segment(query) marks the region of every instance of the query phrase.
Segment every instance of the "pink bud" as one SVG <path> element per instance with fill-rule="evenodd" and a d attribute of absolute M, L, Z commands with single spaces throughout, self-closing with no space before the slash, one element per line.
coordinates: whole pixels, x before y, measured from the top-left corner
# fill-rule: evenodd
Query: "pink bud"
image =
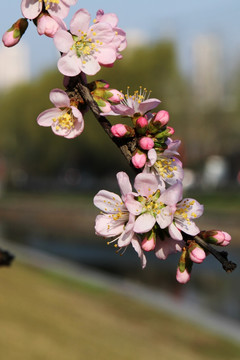
<path fill-rule="evenodd" d="M 140 152 L 136 152 L 132 157 L 132 162 L 135 168 L 141 168 L 145 165 L 147 157 L 145 153 Z"/>
<path fill-rule="evenodd" d="M 223 232 L 218 230 L 211 230 L 207 231 L 201 231 L 201 235 L 206 242 L 211 243 L 218 245 L 222 244 L 223 240 L 224 242 L 225 237 Z"/>
<path fill-rule="evenodd" d="M 111 105 L 108 101 L 104 101 L 101 99 L 102 100 L 101 103 L 101 104 L 104 103 L 104 106 L 102 106 L 98 104 L 99 107 L 102 113 L 107 113 L 111 111 Z"/>
<path fill-rule="evenodd" d="M 119 103 L 122 97 L 122 93 L 115 89 L 112 89 L 108 91 L 113 94 L 109 99 L 108 97 L 108 100 L 115 103 Z"/>
<path fill-rule="evenodd" d="M 148 137 L 142 137 L 139 141 L 139 143 L 140 147 L 144 150 L 149 150 L 153 148 L 154 146 L 154 142 L 152 138 Z"/>
<path fill-rule="evenodd" d="M 205 258 L 206 258 L 206 254 L 204 250 L 201 248 L 197 246 L 192 249 L 194 250 L 189 251 L 189 255 L 191 260 L 196 263 L 202 263 Z"/>
<path fill-rule="evenodd" d="M 186 269 L 182 272 L 180 270 L 178 266 L 176 274 L 176 280 L 180 283 L 184 284 L 188 282 L 189 281 L 191 276 Z"/>
<path fill-rule="evenodd" d="M 167 126 L 168 134 L 169 135 L 173 135 L 175 132 L 175 130 L 171 127 Z"/>
<path fill-rule="evenodd" d="M 162 110 L 158 112 L 155 117 L 153 123 L 159 122 L 161 125 L 162 126 L 166 125 L 168 123 L 169 119 L 169 113 L 167 111 L 163 110 Z"/>
<path fill-rule="evenodd" d="M 124 126 L 126 125 L 120 124 L 116 124 L 111 127 L 111 131 L 114 136 L 117 137 L 122 137 L 126 135 L 127 131 L 126 127 Z"/>
<path fill-rule="evenodd" d="M 50 16 L 46 14 L 41 14 L 37 19 L 37 30 L 39 35 L 45 35 L 49 37 L 53 38 L 60 26 L 56 20 Z"/>
<path fill-rule="evenodd" d="M 27 19 L 23 18 L 21 18 L 15 22 L 10 29 L 7 30 L 4 34 L 2 38 L 3 44 L 7 47 L 11 47 L 17 44 L 20 40 L 22 36 L 26 30 L 28 26 L 28 22 Z"/>
<path fill-rule="evenodd" d="M 142 128 L 148 126 L 148 120 L 144 117 L 139 117 L 136 121 L 136 125 L 137 127 Z"/>
<path fill-rule="evenodd" d="M 221 244 L 220 242 L 220 246 L 226 246 L 230 243 L 231 239 L 231 235 L 230 234 L 226 232 L 222 232 L 224 236 L 224 240 Z"/>
<path fill-rule="evenodd" d="M 143 250 L 148 251 L 154 250 L 156 243 L 154 236 L 153 236 L 149 239 L 148 239 L 147 235 L 143 240 L 141 246 Z"/>

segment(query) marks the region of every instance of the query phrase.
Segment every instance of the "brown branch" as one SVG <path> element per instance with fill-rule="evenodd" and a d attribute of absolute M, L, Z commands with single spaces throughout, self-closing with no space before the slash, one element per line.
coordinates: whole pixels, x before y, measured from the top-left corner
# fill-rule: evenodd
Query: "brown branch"
<path fill-rule="evenodd" d="M 137 143 L 135 138 L 117 138 L 112 135 L 111 130 L 112 125 L 107 118 L 101 115 L 101 112 L 97 104 L 94 100 L 88 87 L 84 79 L 81 75 L 70 79 L 68 87 L 68 93 L 74 96 L 77 92 L 85 104 L 87 104 L 97 120 L 108 136 L 115 144 L 118 147 L 130 166 L 138 173 L 140 170 L 137 169 L 132 165 L 131 160 L 133 152 L 137 149 Z"/>
<path fill-rule="evenodd" d="M 201 237 L 197 236 L 193 237 L 193 238 L 198 245 L 200 245 L 208 254 L 208 252 L 212 254 L 222 265 L 223 269 L 227 272 L 231 272 L 238 266 L 233 262 L 228 260 L 228 253 L 224 251 L 219 252 L 209 244 L 202 239 Z"/>
<path fill-rule="evenodd" d="M 14 257 L 12 254 L 7 251 L 0 249 L 0 267 L 5 266 L 10 266 L 12 261 L 13 261 Z"/>

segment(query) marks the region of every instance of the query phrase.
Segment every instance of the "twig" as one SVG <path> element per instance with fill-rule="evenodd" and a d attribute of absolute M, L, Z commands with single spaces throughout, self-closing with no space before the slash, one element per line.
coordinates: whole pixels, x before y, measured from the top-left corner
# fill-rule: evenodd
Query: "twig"
<path fill-rule="evenodd" d="M 227 272 L 231 272 L 238 266 L 233 262 L 228 260 L 228 253 L 224 251 L 219 252 L 206 242 L 200 237 L 199 236 L 195 236 L 194 238 L 195 242 L 199 245 L 205 250 L 213 255 L 222 265 L 223 269 Z"/>

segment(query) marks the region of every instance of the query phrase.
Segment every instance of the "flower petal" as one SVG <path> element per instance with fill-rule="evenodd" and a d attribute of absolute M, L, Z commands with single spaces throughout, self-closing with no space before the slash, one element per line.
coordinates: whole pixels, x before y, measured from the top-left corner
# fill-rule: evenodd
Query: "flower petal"
<path fill-rule="evenodd" d="M 82 8 L 83 9 L 79 9 L 74 15 L 70 23 L 70 32 L 75 35 L 78 36 L 82 35 L 80 33 L 80 32 L 87 33 L 89 26 L 91 17 L 88 11 L 87 10 Z"/>
<path fill-rule="evenodd" d="M 125 197 L 125 205 L 129 212 L 134 215 L 140 215 L 143 207 L 141 203 L 134 199 L 134 195 L 132 194 L 127 194 Z"/>
<path fill-rule="evenodd" d="M 53 118 L 57 118 L 61 113 L 61 112 L 62 111 L 57 108 L 52 108 L 47 110 L 46 110 L 41 113 L 37 118 L 37 123 L 41 126 L 47 127 L 52 125 L 53 121 Z"/>
<path fill-rule="evenodd" d="M 137 175 L 135 179 L 134 186 L 137 191 L 140 195 L 148 197 L 157 191 L 158 187 L 158 182 L 155 175 L 146 173 L 141 173 Z"/>
<path fill-rule="evenodd" d="M 37 17 L 40 13 L 42 10 L 42 3 L 36 0 L 22 0 L 21 5 L 21 9 L 23 16 L 29 19 L 33 19 Z"/>
<path fill-rule="evenodd" d="M 171 223 L 168 228 L 169 234 L 170 235 L 172 239 L 177 240 L 182 240 L 183 238 L 182 234 L 181 233 L 176 226 L 172 223 Z"/>
<path fill-rule="evenodd" d="M 163 192 L 162 193 L 159 199 L 162 202 L 167 205 L 173 206 L 177 204 L 182 198 L 182 194 L 183 188 L 182 183 L 178 182 L 177 183 L 169 187 L 168 189 Z"/>
<path fill-rule="evenodd" d="M 151 230 L 153 227 L 156 221 L 155 217 L 149 213 L 144 213 L 146 214 L 143 214 L 138 217 L 137 218 L 134 225 L 134 231 L 137 233 L 145 233 Z"/>
<path fill-rule="evenodd" d="M 50 93 L 50 100 L 57 108 L 64 107 L 70 107 L 70 101 L 68 96 L 66 92 L 60 89 L 52 89 Z"/>
<path fill-rule="evenodd" d="M 96 217 L 95 224 L 95 233 L 98 235 L 106 237 L 113 237 L 117 236 L 123 232 L 124 228 L 124 222 L 119 221 L 115 221 L 107 215 L 103 214 L 104 215 L 99 215 Z"/>
<path fill-rule="evenodd" d="M 172 223 L 173 219 L 173 212 L 171 208 L 172 207 L 167 206 L 166 207 L 161 209 L 161 211 L 157 214 L 156 219 L 157 222 L 161 229 L 163 229 L 170 225 Z"/>
<path fill-rule="evenodd" d="M 115 176 L 117 177 L 118 185 L 119 185 L 122 196 L 124 196 L 131 192 L 132 191 L 132 187 L 128 176 L 125 172 L 120 172 Z"/>
<path fill-rule="evenodd" d="M 170 238 L 164 238 L 164 240 L 162 240 L 159 238 L 158 238 L 156 243 L 155 252 L 156 257 L 157 257 L 160 259 L 165 260 L 168 256 L 169 255 L 173 253 L 179 252 L 181 251 L 183 246 L 184 246 L 184 242 L 179 242 Z"/>
<path fill-rule="evenodd" d="M 62 29 L 59 29 L 56 33 L 53 38 L 54 42 L 55 45 L 58 50 L 63 53 L 68 53 L 70 49 L 74 43 L 74 41 L 71 34 L 67 31 Z"/>
<path fill-rule="evenodd" d="M 153 98 L 151 99 L 146 100 L 141 103 L 140 102 L 139 109 L 140 113 L 143 114 L 144 114 L 150 110 L 156 107 L 160 104 L 161 101 L 157 99 Z"/>
<path fill-rule="evenodd" d="M 58 68 L 60 72 L 64 75 L 69 76 L 74 76 L 78 75 L 81 71 L 81 60 L 74 54 L 72 53 L 68 53 L 64 55 L 58 60 Z"/>
<path fill-rule="evenodd" d="M 100 190 L 95 196 L 93 200 L 95 206 L 99 208 L 101 210 L 107 213 L 114 214 L 119 212 L 119 207 L 122 211 L 126 211 L 126 209 L 122 202 L 122 200 L 117 194 L 104 190 Z"/>
<path fill-rule="evenodd" d="M 134 236 L 131 242 L 132 245 L 134 249 L 137 252 L 139 259 L 140 257 L 142 268 L 145 268 L 146 264 L 147 263 L 146 258 L 139 242 L 138 238 L 135 236 Z"/>
<path fill-rule="evenodd" d="M 95 75 L 101 68 L 97 60 L 94 56 L 88 56 L 86 57 L 81 57 L 85 60 L 81 62 L 81 69 L 85 74 L 90 75 Z"/>

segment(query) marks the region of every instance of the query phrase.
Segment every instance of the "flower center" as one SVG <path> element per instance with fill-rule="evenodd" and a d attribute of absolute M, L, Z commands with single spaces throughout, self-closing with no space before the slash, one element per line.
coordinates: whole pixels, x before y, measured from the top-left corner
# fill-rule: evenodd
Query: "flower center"
<path fill-rule="evenodd" d="M 172 172 L 177 170 L 177 166 L 174 165 L 175 159 L 167 158 L 164 158 L 157 160 L 154 165 L 154 166 L 161 177 L 166 178 L 171 178 L 174 176 Z"/>
<path fill-rule="evenodd" d="M 139 104 L 146 100 L 150 97 L 151 91 L 147 92 L 147 90 L 146 88 L 142 88 L 142 86 L 139 87 L 139 90 L 134 91 L 134 94 L 132 95 L 129 94 L 130 87 L 128 85 L 127 89 L 127 93 L 126 94 L 122 94 L 121 101 L 121 103 L 129 107 L 134 107 L 134 109 L 138 109 Z"/>
<path fill-rule="evenodd" d="M 71 109 L 66 109 L 68 110 L 64 110 L 57 118 L 54 118 L 52 119 L 55 124 L 55 127 L 57 131 L 61 129 L 64 130 L 72 130 L 74 127 L 76 119 L 74 117 L 72 113 Z"/>
<path fill-rule="evenodd" d="M 174 217 L 178 218 L 179 219 L 184 219 L 189 225 L 190 223 L 190 217 L 192 218 L 196 218 L 197 216 L 197 214 L 193 212 L 191 212 L 191 209 L 195 202 L 193 199 L 191 202 L 188 202 L 184 201 L 182 205 L 181 203 L 181 207 L 177 208 L 176 213 L 175 211 Z"/>
<path fill-rule="evenodd" d="M 162 208 L 166 206 L 166 205 L 158 200 L 160 195 L 160 191 L 158 189 L 154 194 L 149 196 L 148 198 L 144 197 L 138 197 L 138 201 L 142 204 L 142 214 L 145 213 L 149 213 L 156 217 L 160 212 Z"/>
<path fill-rule="evenodd" d="M 103 44 L 99 40 L 95 40 L 94 37 L 96 36 L 96 32 L 91 29 L 93 38 L 91 38 L 87 37 L 87 33 L 80 30 L 78 31 L 82 34 L 79 36 L 73 35 L 73 39 L 75 42 L 71 49 L 71 50 L 75 50 L 76 53 L 78 57 L 83 57 L 83 63 L 86 63 L 88 56 L 92 55 L 99 50 L 96 45 L 101 45 Z"/>

